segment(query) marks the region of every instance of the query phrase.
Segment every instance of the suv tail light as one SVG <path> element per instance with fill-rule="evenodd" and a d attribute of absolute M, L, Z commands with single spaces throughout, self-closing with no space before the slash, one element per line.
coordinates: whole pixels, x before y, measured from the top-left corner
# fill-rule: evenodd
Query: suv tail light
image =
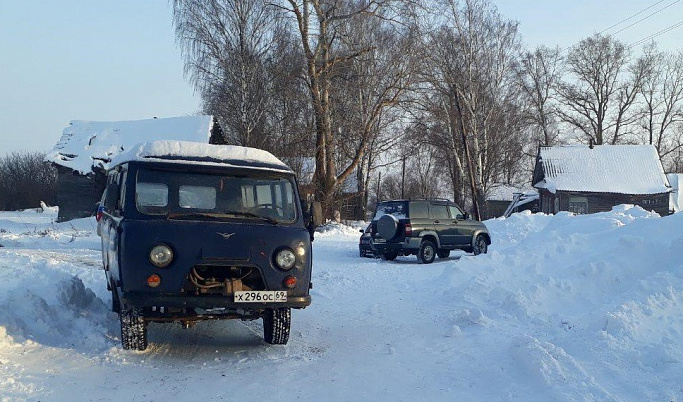
<path fill-rule="evenodd" d="M 407 236 L 411 236 L 412 234 L 412 227 L 410 223 L 405 223 L 404 228 L 405 226 L 405 235 Z"/>

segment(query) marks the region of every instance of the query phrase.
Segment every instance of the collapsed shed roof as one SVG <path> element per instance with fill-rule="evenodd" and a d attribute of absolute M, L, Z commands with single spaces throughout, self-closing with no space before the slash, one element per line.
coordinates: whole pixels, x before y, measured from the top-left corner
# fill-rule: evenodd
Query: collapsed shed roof
<path fill-rule="evenodd" d="M 118 155 L 129 150 L 138 143 L 157 140 L 173 140 L 209 143 L 214 123 L 214 117 L 207 115 L 188 116 L 127 121 L 71 121 L 68 127 L 63 130 L 60 140 L 46 157 L 47 161 L 66 167 L 85 175 L 100 168 L 106 169 L 111 160 Z"/>

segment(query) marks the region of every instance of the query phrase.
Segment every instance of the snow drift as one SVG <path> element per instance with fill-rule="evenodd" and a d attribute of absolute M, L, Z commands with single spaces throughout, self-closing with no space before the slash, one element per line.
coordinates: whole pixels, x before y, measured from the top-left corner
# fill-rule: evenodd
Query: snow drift
<path fill-rule="evenodd" d="M 461 252 L 429 265 L 419 265 L 414 257 L 399 257 L 394 263 L 358 257 L 359 227 L 327 226 L 314 240 L 313 306 L 293 312 L 292 333 L 288 346 L 268 346 L 260 339 L 260 322 L 206 322 L 186 331 L 174 325 L 151 324 L 148 352 L 124 352 L 118 345 L 118 319 L 108 311 L 110 300 L 100 267 L 100 251 L 92 219 L 54 224 L 55 213 L 0 213 L 0 294 L 0 400 L 165 400 L 206 399 L 355 400 L 431 400 L 608 401 L 682 401 L 683 269 L 683 214 L 661 217 L 637 207 L 620 206 L 607 213 L 579 216 L 563 213 L 553 216 L 524 213 L 485 222 L 494 238 L 488 254 L 475 257 Z"/>

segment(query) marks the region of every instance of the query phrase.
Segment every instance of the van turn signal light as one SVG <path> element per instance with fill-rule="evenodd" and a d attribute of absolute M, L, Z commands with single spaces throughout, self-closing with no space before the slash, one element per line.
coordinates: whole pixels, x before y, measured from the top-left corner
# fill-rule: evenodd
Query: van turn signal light
<path fill-rule="evenodd" d="M 160 276 L 156 274 L 151 274 L 147 279 L 147 285 L 152 288 L 156 288 L 157 287 L 161 284 L 161 280 Z"/>

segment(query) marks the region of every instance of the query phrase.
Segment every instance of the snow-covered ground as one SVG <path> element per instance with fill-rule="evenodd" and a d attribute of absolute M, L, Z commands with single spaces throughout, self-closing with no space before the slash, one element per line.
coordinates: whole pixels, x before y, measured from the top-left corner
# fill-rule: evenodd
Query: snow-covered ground
<path fill-rule="evenodd" d="M 488 255 L 474 257 L 460 252 L 430 265 L 419 265 L 415 257 L 401 257 L 392 262 L 357 257 L 358 228 L 332 227 L 317 235 L 314 245 L 314 283 L 312 307 L 293 311 L 292 335 L 287 346 L 269 346 L 262 341 L 261 322 L 222 321 L 201 323 L 188 330 L 172 324 L 151 324 L 149 349 L 144 352 L 123 351 L 119 345 L 118 318 L 108 310 L 109 298 L 100 264 L 99 241 L 92 218 L 54 224 L 55 212 L 0 212 L 0 401 L 66 401 L 273 400 L 284 401 L 683 401 L 683 213 L 661 218 L 637 207 L 619 206 L 611 212 L 585 216 L 524 214 L 486 222 L 494 238 Z"/>

